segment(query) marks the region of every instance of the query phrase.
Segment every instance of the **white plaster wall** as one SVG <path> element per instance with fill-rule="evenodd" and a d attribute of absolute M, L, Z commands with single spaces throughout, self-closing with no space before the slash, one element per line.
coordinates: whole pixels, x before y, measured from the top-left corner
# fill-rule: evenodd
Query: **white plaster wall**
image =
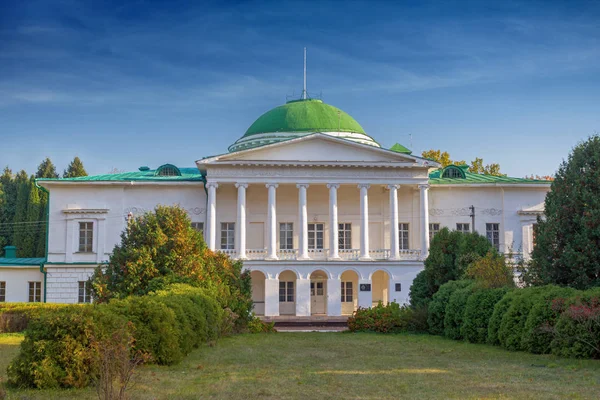
<path fill-rule="evenodd" d="M 186 209 L 193 222 L 205 222 L 206 196 L 202 184 L 171 186 L 162 185 L 146 186 L 140 185 L 128 186 L 102 185 L 50 186 L 50 221 L 48 255 L 48 262 L 96 263 L 107 260 L 114 247 L 120 240 L 120 236 L 126 225 L 127 214 L 131 212 L 135 215 L 152 210 L 158 205 L 179 205 Z M 94 221 L 94 238 L 93 253 L 81 254 L 77 252 L 78 234 L 78 225 L 80 221 Z M 107 209 L 107 213 L 95 214 L 65 214 L 62 210 L 67 209 Z"/>
<path fill-rule="evenodd" d="M 6 293 L 5 302 L 29 302 L 29 282 L 37 281 L 41 283 L 41 300 L 43 301 L 44 292 L 43 285 L 43 274 L 39 271 L 39 267 L 26 267 L 28 268 L 18 267 L 2 266 L 0 269 L 0 281 L 6 282 Z"/>
<path fill-rule="evenodd" d="M 86 265 L 72 265 L 56 266 L 46 265 L 47 276 L 47 303 L 78 303 L 79 281 L 87 281 L 94 271 L 94 268 Z"/>

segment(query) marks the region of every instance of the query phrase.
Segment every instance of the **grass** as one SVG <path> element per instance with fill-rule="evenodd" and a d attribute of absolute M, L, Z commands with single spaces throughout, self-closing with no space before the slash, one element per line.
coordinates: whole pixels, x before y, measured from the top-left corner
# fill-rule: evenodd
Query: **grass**
<path fill-rule="evenodd" d="M 207 347 L 194 351 L 180 364 L 170 367 L 148 366 L 140 369 L 135 386 L 131 393 L 132 399 L 191 399 L 204 398 L 227 399 L 305 399 L 332 399 L 441 398 L 595 399 L 600 398 L 600 361 L 566 359 L 515 352 L 508 352 L 496 347 L 469 344 L 426 335 L 389 335 L 334 333 L 280 333 L 257 335 L 240 335 L 223 339 L 214 347 Z M 94 390 L 51 390 L 45 391 L 8 389 L 8 398 L 47 399 L 97 399 Z M 7 363 L 18 352 L 19 335 L 0 335 L 0 375 L 5 379 Z"/>

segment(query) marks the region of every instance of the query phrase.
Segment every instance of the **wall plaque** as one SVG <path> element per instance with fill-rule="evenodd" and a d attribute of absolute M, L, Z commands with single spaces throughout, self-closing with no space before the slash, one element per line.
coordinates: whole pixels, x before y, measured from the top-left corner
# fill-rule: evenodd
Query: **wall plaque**
<path fill-rule="evenodd" d="M 397 292 L 401 292 L 401 283 L 395 283 L 395 291 Z"/>
<path fill-rule="evenodd" d="M 360 291 L 365 292 L 370 292 L 371 290 L 371 284 L 360 284 Z"/>

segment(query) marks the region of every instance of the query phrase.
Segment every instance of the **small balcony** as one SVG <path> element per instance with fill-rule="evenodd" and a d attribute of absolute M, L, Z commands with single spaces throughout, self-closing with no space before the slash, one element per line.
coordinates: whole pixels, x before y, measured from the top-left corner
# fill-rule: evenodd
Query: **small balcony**
<path fill-rule="evenodd" d="M 384 261 L 391 260 L 391 249 L 376 249 L 368 251 L 372 261 Z M 299 260 L 299 249 L 279 249 L 277 252 L 277 260 Z M 360 259 L 360 249 L 339 249 L 339 255 L 341 260 L 352 261 L 356 261 Z M 246 260 L 266 260 L 268 257 L 267 249 L 246 249 Z M 329 249 L 308 249 L 308 260 L 329 260 Z M 421 259 L 421 251 L 417 249 L 409 249 L 405 250 L 400 250 L 400 255 L 399 260 L 416 261 Z M 237 251 L 232 249 L 225 250 L 217 250 L 235 259 L 238 259 Z"/>

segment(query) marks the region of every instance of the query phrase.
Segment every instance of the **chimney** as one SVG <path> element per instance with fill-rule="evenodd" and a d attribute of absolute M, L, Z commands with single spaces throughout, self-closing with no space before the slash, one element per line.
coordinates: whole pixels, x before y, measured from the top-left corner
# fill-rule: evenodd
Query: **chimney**
<path fill-rule="evenodd" d="M 16 247 L 14 246 L 6 246 L 4 247 L 5 253 L 5 258 L 17 258 L 16 255 Z"/>

